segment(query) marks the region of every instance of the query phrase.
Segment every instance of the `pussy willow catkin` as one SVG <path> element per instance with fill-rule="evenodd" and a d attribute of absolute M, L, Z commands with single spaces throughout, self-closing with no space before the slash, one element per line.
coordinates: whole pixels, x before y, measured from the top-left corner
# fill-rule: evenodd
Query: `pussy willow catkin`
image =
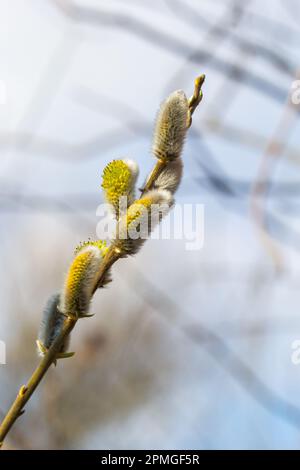
<path fill-rule="evenodd" d="M 157 116 L 153 139 L 152 151 L 155 157 L 164 161 L 171 161 L 177 158 L 179 158 L 182 152 L 189 119 L 190 118 L 189 103 L 184 92 L 180 90 L 173 92 L 162 104 Z"/>
<path fill-rule="evenodd" d="M 91 299 L 97 283 L 98 275 L 107 247 L 100 242 L 88 242 L 81 248 L 77 249 L 77 254 L 72 263 L 66 278 L 64 287 L 61 296 L 59 308 L 65 315 L 77 318 L 88 315 Z M 107 277 L 104 283 L 107 283 L 109 279 Z"/>
<path fill-rule="evenodd" d="M 104 169 L 102 177 L 102 186 L 106 202 L 111 205 L 117 218 L 119 218 L 120 212 L 120 204 L 124 203 L 124 197 L 125 199 L 125 207 L 123 208 L 126 212 L 127 207 L 135 200 L 135 184 L 138 174 L 138 165 L 132 160 L 125 159 L 123 160 L 114 160 L 107 165 Z"/>
<path fill-rule="evenodd" d="M 116 237 L 113 243 L 122 253 L 129 255 L 136 254 L 150 234 L 163 217 L 168 213 L 174 202 L 173 196 L 169 191 L 163 190 L 151 190 L 144 195 L 141 199 L 135 201 L 128 209 L 126 214 L 120 218 L 116 232 Z"/>
<path fill-rule="evenodd" d="M 181 181 L 183 170 L 183 163 L 181 157 L 169 162 L 161 171 L 157 177 L 153 185 L 153 189 L 161 189 L 170 191 L 173 195 L 176 191 Z"/>
<path fill-rule="evenodd" d="M 64 319 L 65 318 L 60 311 L 58 307 L 60 302 L 60 294 L 56 293 L 50 297 L 44 309 L 40 326 L 37 342 L 37 346 L 39 355 L 44 356 L 45 354 L 61 331 Z M 66 352 L 69 344 L 69 337 L 67 337 L 60 349 L 60 353 Z"/>
<path fill-rule="evenodd" d="M 69 269 L 62 291 L 51 298 L 46 306 L 37 342 L 39 353 L 44 356 L 26 384 L 21 387 L 13 403 L 0 426 L 0 446 L 13 425 L 19 417 L 49 368 L 59 358 L 70 357 L 74 353 L 66 352 L 69 336 L 79 318 L 88 316 L 91 300 L 97 288 L 110 281 L 109 270 L 118 259 L 136 253 L 154 228 L 174 203 L 173 194 L 179 185 L 182 169 L 181 155 L 187 130 L 192 125 L 192 116 L 203 97 L 201 88 L 206 77 L 202 75 L 196 78 L 193 96 L 188 101 L 182 90 L 172 93 L 162 105 L 158 114 L 155 128 L 152 148 L 154 156 L 158 159 L 143 188 L 141 198 L 135 201 L 135 184 L 138 172 L 136 163 L 126 160 L 116 160 L 110 163 L 103 172 L 103 188 L 106 201 L 110 203 L 113 208 L 116 219 L 117 231 L 108 248 L 101 240 L 81 244 L 76 250 L 74 259 Z M 127 198 L 124 215 L 120 213 L 120 197 Z"/>

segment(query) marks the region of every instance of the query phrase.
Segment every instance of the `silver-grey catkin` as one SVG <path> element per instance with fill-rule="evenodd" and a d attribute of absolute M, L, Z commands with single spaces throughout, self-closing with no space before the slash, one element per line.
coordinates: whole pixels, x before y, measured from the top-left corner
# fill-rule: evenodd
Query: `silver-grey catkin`
<path fill-rule="evenodd" d="M 182 89 L 174 92 L 162 103 L 157 116 L 154 133 L 152 150 L 155 157 L 164 160 L 171 161 L 179 157 L 182 152 L 187 129 L 189 114 L 189 104 L 186 96 Z"/>
<path fill-rule="evenodd" d="M 170 191 L 163 190 L 159 190 L 151 190 L 144 194 L 142 198 L 134 202 L 128 209 L 126 214 L 120 218 L 117 226 L 115 239 L 113 245 L 126 255 L 132 255 L 137 253 L 150 234 L 165 215 L 167 214 L 174 203 L 174 199 Z"/>
<path fill-rule="evenodd" d="M 183 163 L 181 158 L 177 158 L 176 160 L 170 162 L 165 166 L 157 177 L 153 185 L 153 189 L 158 189 L 170 191 L 173 195 L 176 191 L 181 181 L 183 170 Z"/>
<path fill-rule="evenodd" d="M 38 340 L 45 349 L 49 349 L 57 337 L 61 332 L 65 316 L 60 312 L 58 308 L 60 301 L 60 294 L 56 293 L 49 298 L 44 309 L 41 322 L 38 336 Z M 67 351 L 69 344 L 69 335 L 66 339 L 59 352 L 62 353 Z M 44 354 L 43 349 L 38 348 L 38 352 L 42 357 Z"/>

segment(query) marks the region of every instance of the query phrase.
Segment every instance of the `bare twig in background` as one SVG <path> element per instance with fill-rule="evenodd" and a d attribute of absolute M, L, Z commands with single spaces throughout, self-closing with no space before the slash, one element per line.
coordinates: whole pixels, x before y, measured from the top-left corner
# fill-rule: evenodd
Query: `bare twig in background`
<path fill-rule="evenodd" d="M 218 48 L 224 41 L 228 41 L 240 51 L 260 57 L 280 72 L 292 77 L 295 72 L 296 66 L 291 63 L 285 56 L 277 51 L 267 47 L 262 44 L 244 38 L 234 31 L 240 21 L 247 15 L 247 11 L 251 3 L 249 2 L 243 6 L 239 6 L 239 15 L 232 24 L 232 19 L 235 14 L 237 5 L 239 4 L 239 0 L 233 2 L 229 12 L 226 9 L 225 17 L 220 19 L 212 26 L 207 18 L 199 14 L 197 10 L 181 0 L 166 0 L 171 10 L 182 20 L 186 21 L 190 26 L 198 31 L 202 28 L 209 28 L 208 33 L 205 37 L 203 42 L 212 46 L 212 50 L 216 53 L 215 48 Z M 243 77 L 242 69 L 235 68 L 235 72 L 239 74 Z M 193 62 L 193 56 L 197 56 L 197 51 L 189 57 L 189 61 Z"/>
<path fill-rule="evenodd" d="M 154 27 L 145 21 L 128 14 L 112 12 L 98 8 L 97 9 L 80 6 L 73 2 L 68 0 L 51 0 L 69 20 L 88 25 L 98 27 L 112 28 L 114 27 L 129 33 L 152 44 L 165 49 L 174 54 L 185 57 L 192 57 L 193 63 L 200 65 L 210 59 L 210 67 L 221 74 L 231 74 L 234 80 L 240 83 L 239 77 L 242 75 L 247 78 L 243 83 L 244 87 L 249 87 L 266 95 L 278 102 L 283 103 L 286 95 L 285 90 L 277 84 L 258 75 L 250 70 L 245 70 L 240 65 L 231 63 L 218 57 L 216 57 L 205 49 L 198 48 L 197 51 L 187 43 L 175 36 L 171 36 L 160 30 Z M 234 69 L 234 74 L 231 73 Z"/>
<path fill-rule="evenodd" d="M 267 179 L 270 179 L 270 174 L 274 167 L 275 162 L 282 153 L 282 149 L 284 146 L 283 142 L 288 141 L 288 136 L 296 122 L 296 113 L 290 99 L 290 95 L 288 95 L 287 101 L 273 135 L 267 145 L 265 152 L 262 157 L 256 180 L 253 185 L 250 202 L 251 212 L 259 233 L 262 242 L 265 248 L 272 258 L 274 262 L 275 267 L 278 272 L 282 271 L 283 267 L 283 259 L 278 246 L 268 233 L 265 223 L 265 212 L 266 198 L 269 187 L 266 184 Z M 278 147 L 278 136 L 281 136 L 280 141 L 282 143 L 280 147 Z"/>
<path fill-rule="evenodd" d="M 166 321 L 171 328 L 179 329 L 185 335 L 202 348 L 216 361 L 218 365 L 226 370 L 248 394 L 269 412 L 283 420 L 287 421 L 298 429 L 300 429 L 300 409 L 287 401 L 277 394 L 244 363 L 234 352 L 222 338 L 204 326 L 199 323 L 192 326 L 179 326 L 173 323 L 173 316 L 176 311 L 180 317 L 185 317 L 184 312 L 178 312 L 178 307 L 167 294 L 147 279 L 138 271 L 136 278 L 139 287 L 139 292 L 150 306 L 160 313 L 160 320 Z"/>

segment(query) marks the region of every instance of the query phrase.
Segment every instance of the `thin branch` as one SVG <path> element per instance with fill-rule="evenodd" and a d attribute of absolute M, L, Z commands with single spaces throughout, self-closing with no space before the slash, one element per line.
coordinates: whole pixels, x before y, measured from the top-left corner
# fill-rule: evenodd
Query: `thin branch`
<path fill-rule="evenodd" d="M 68 337 L 78 321 L 78 318 L 68 316 L 65 320 L 61 331 L 39 364 L 26 385 L 21 387 L 15 400 L 0 426 L 0 448 L 2 445 L 4 440 L 11 428 L 19 417 L 24 413 L 24 407 L 38 386 L 51 365 L 56 362 L 58 354 L 67 337 Z M 106 274 L 114 263 L 120 258 L 120 254 L 111 246 L 104 258 L 99 272 L 97 285 L 102 283 Z M 97 287 L 95 287 L 94 292 L 96 291 Z"/>
<path fill-rule="evenodd" d="M 60 332 L 49 349 L 45 349 L 45 354 L 26 385 L 21 387 L 15 400 L 0 426 L 0 447 L 2 447 L 3 442 L 8 433 L 16 421 L 24 412 L 24 407 L 31 397 L 45 375 L 52 364 L 56 364 L 63 345 L 78 321 L 79 317 L 67 313 Z M 126 256 L 117 245 L 112 243 L 108 249 L 104 257 L 95 281 L 92 294 L 95 293 L 99 286 L 103 285 L 109 270 L 116 261 Z M 201 87 L 204 81 L 204 75 L 195 79 L 195 90 L 193 95 L 189 102 L 190 104 L 190 125 L 191 123 L 191 116 L 202 98 L 202 94 Z M 151 185 L 146 185 L 144 190 L 150 189 Z M 65 357 L 69 356 L 74 353 L 66 353 Z"/>
<path fill-rule="evenodd" d="M 77 319 L 66 318 L 61 332 L 49 350 L 35 370 L 27 384 L 22 386 L 13 404 L 1 424 L 0 429 L 0 447 L 1 447 L 6 436 L 15 422 L 24 412 L 24 407 L 36 389 L 46 373 L 52 364 L 56 359 L 58 353 L 66 337 L 70 334 L 76 323 Z"/>

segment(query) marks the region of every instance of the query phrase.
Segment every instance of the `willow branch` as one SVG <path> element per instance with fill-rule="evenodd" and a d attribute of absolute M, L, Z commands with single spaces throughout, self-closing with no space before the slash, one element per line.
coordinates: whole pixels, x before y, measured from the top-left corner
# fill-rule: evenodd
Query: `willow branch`
<path fill-rule="evenodd" d="M 16 421 L 24 412 L 24 407 L 42 380 L 44 376 L 52 364 L 55 364 L 59 352 L 66 339 L 70 334 L 79 319 L 77 318 L 67 316 L 64 322 L 62 330 L 33 373 L 27 384 L 21 387 L 15 400 L 2 422 L 0 428 L 0 447 L 2 447 L 3 442 L 8 433 Z M 97 284 L 95 287 L 94 292 L 96 291 L 97 287 L 102 281 L 113 263 L 122 256 L 115 248 L 110 247 L 103 261 L 98 277 Z"/>
<path fill-rule="evenodd" d="M 2 422 L 0 426 L 0 447 L 2 447 L 3 441 L 18 418 L 25 412 L 24 408 L 52 364 L 56 364 L 56 362 L 59 357 L 61 349 L 67 338 L 75 326 L 79 318 L 71 315 L 66 315 L 61 331 L 43 357 L 27 383 L 21 387 L 15 400 Z M 119 259 L 126 256 L 113 242 L 105 254 L 94 285 L 93 295 L 101 284 L 102 285 L 105 278 L 113 264 Z M 187 123 L 187 128 L 190 127 L 192 120 L 192 115 L 202 98 L 202 94 L 201 87 L 206 76 L 202 75 L 195 80 L 195 87 L 193 96 L 189 99 L 189 119 Z M 150 189 L 163 168 L 168 162 L 161 159 L 157 163 L 152 171 L 142 192 L 144 193 Z"/>
<path fill-rule="evenodd" d="M 56 360 L 57 355 L 65 339 L 71 332 L 78 320 L 68 317 L 65 321 L 61 332 L 54 342 L 33 373 L 27 384 L 22 386 L 21 387 L 15 400 L 0 426 L 0 445 L 1 447 L 6 436 L 15 422 L 24 412 L 24 407 L 29 400 L 43 378 L 49 368 Z"/>

